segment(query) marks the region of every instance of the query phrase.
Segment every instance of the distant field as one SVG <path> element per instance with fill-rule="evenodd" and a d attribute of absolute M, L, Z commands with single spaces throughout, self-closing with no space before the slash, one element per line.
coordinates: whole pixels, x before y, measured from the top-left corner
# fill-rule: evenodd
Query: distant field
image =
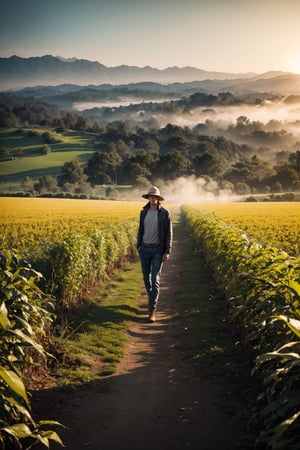
<path fill-rule="evenodd" d="M 87 233 L 95 229 L 101 229 L 118 222 L 133 218 L 137 219 L 144 201 L 136 202 L 109 201 L 89 200 L 59 199 L 37 198 L 18 198 L 0 197 L 0 208 L 1 212 L 0 223 L 2 245 L 5 247 L 13 247 L 23 252 L 31 254 L 38 254 L 55 243 L 62 242 L 65 237 L 75 233 Z"/>
<path fill-rule="evenodd" d="M 1 179 L 0 190 L 7 190 L 9 184 L 15 186 L 21 183 L 26 176 L 36 179 L 45 174 L 55 177 L 61 173 L 61 169 L 64 163 L 75 159 L 84 165 L 94 152 L 93 143 L 93 136 L 75 131 L 55 134 L 61 142 L 48 144 L 52 151 L 46 155 L 41 155 L 41 148 L 45 143 L 42 137 L 45 130 L 36 129 L 33 134 L 30 129 L 6 129 L 0 131 L 0 147 L 10 149 L 10 156 L 4 160 L 0 160 L 0 173 Z M 17 156 L 21 148 L 23 156 Z"/>
<path fill-rule="evenodd" d="M 300 210 L 299 203 L 295 202 L 272 202 L 242 203 L 231 203 L 199 204 L 193 205 L 193 207 L 212 213 L 222 218 L 227 222 L 239 228 L 250 237 L 253 237 L 263 244 L 271 245 L 287 251 L 291 256 L 299 256 L 300 252 Z"/>

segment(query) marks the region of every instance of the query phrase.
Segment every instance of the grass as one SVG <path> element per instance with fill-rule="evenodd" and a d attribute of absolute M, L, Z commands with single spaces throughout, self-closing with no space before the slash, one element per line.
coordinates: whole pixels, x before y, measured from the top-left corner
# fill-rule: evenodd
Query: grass
<path fill-rule="evenodd" d="M 55 338 L 55 345 L 59 348 L 60 362 L 55 372 L 58 384 L 62 385 L 75 384 L 91 381 L 103 376 L 112 374 L 123 355 L 124 348 L 127 338 L 126 331 L 137 312 L 137 299 L 141 289 L 140 262 L 136 259 L 132 262 L 127 264 L 121 272 L 115 274 L 111 281 L 101 284 L 90 300 L 85 300 L 68 321 L 57 326 L 58 337 Z"/>
<path fill-rule="evenodd" d="M 57 134 L 63 142 L 52 144 L 48 144 L 51 149 L 51 153 L 44 155 L 40 155 L 40 148 L 45 144 L 41 135 L 46 130 L 35 130 L 35 135 L 31 137 L 28 133 L 30 129 L 6 129 L 0 131 L 0 147 L 5 147 L 9 148 L 12 156 L 16 153 L 17 149 L 21 148 L 24 156 L 13 159 L 0 161 L 1 189 L 3 191 L 14 187 L 16 182 L 20 185 L 26 175 L 35 180 L 41 176 L 47 174 L 56 177 L 61 173 L 61 169 L 65 162 L 76 160 L 85 165 L 94 152 L 93 143 L 93 137 L 89 134 L 77 132 L 68 132 Z"/>

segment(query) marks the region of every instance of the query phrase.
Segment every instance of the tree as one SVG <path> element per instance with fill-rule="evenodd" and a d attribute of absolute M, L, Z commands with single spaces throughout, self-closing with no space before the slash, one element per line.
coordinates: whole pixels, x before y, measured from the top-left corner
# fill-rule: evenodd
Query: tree
<path fill-rule="evenodd" d="M 237 182 L 235 186 L 235 190 L 237 194 L 241 195 L 245 195 L 251 193 L 251 188 L 245 183 L 241 182 Z"/>
<path fill-rule="evenodd" d="M 151 173 L 147 168 L 146 166 L 134 161 L 129 160 L 125 165 L 123 168 L 123 173 L 122 178 L 125 183 L 131 184 L 135 184 L 140 182 L 140 180 L 147 180 L 151 177 Z M 149 185 L 149 180 L 148 183 Z"/>
<path fill-rule="evenodd" d="M 15 150 L 15 154 L 17 158 L 22 158 L 24 154 L 24 150 L 20 147 L 19 147 Z"/>
<path fill-rule="evenodd" d="M 65 163 L 62 168 L 62 172 L 60 176 L 58 178 L 58 186 L 62 186 L 67 183 L 72 184 L 81 184 L 87 181 L 87 175 L 85 174 L 83 169 L 78 161 L 74 160 Z"/>
<path fill-rule="evenodd" d="M 296 152 L 289 155 L 288 160 L 289 162 L 292 166 L 298 173 L 300 176 L 300 150 L 297 150 Z"/>
<path fill-rule="evenodd" d="M 75 126 L 75 129 L 79 131 L 85 131 L 88 127 L 88 118 L 84 116 L 79 116 L 77 119 Z"/>
<path fill-rule="evenodd" d="M 183 153 L 178 150 L 174 150 L 166 153 L 167 154 L 162 155 L 157 165 L 159 174 L 160 172 L 164 178 L 169 179 L 175 179 L 178 177 L 185 175 L 190 164 L 190 162 Z"/>
<path fill-rule="evenodd" d="M 0 147 L 0 158 L 7 158 L 9 156 L 10 152 L 9 148 L 5 147 Z"/>
<path fill-rule="evenodd" d="M 43 139 L 46 144 L 53 144 L 63 142 L 63 140 L 60 136 L 55 133 L 52 133 L 48 131 L 47 131 L 43 133 L 42 136 Z"/>
<path fill-rule="evenodd" d="M 114 146 L 110 146 L 107 150 L 99 152 L 95 152 L 91 159 L 88 162 L 87 166 L 85 170 L 86 175 L 88 175 L 88 179 L 92 185 L 100 184 L 113 183 L 117 183 L 117 170 L 120 166 L 122 162 L 121 158 L 117 152 Z"/>
<path fill-rule="evenodd" d="M 30 192 L 34 190 L 34 182 L 30 177 L 26 176 L 23 181 L 22 184 L 22 188 L 23 188 L 25 192 Z"/>
<path fill-rule="evenodd" d="M 274 174 L 273 170 L 266 161 L 260 160 L 255 154 L 251 159 L 245 158 L 241 159 L 237 162 L 231 166 L 231 168 L 225 173 L 225 177 L 230 181 L 234 183 L 240 182 L 245 183 L 253 188 L 257 188 L 262 185 L 268 183 L 270 179 Z"/>
<path fill-rule="evenodd" d="M 38 183 L 34 184 L 34 188 L 36 192 L 40 193 L 40 194 L 44 192 L 55 192 L 57 188 L 57 183 L 56 179 L 48 175 L 43 175 L 43 176 L 39 178 Z"/>
<path fill-rule="evenodd" d="M 67 113 L 63 118 L 64 127 L 67 129 L 75 129 L 76 119 L 77 121 L 77 116 L 73 114 L 69 113 Z"/>
<path fill-rule="evenodd" d="M 0 127 L 7 128 L 13 128 L 18 126 L 19 124 L 19 122 L 17 118 L 13 112 L 7 111 L 1 111 L 0 120 Z"/>
<path fill-rule="evenodd" d="M 49 145 L 45 144 L 41 147 L 40 151 L 42 156 L 43 155 L 46 155 L 50 153 L 51 153 L 51 147 Z"/>
<path fill-rule="evenodd" d="M 196 176 L 203 175 L 215 176 L 219 174 L 221 170 L 222 166 L 222 159 L 219 153 L 214 150 L 213 151 L 196 154 L 193 160 L 193 165 Z"/>
<path fill-rule="evenodd" d="M 285 164 L 280 166 L 276 167 L 276 172 L 277 172 L 274 178 L 274 184 L 279 182 L 284 190 L 293 189 L 298 189 L 300 186 L 300 181 L 299 176 L 296 170 L 288 165 L 286 164 Z"/>

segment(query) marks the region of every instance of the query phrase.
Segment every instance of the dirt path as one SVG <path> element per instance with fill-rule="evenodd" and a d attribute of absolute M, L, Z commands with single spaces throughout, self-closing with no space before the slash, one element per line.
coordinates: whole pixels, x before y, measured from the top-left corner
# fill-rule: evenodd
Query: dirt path
<path fill-rule="evenodd" d="M 64 391 L 54 390 L 40 395 L 41 405 L 48 401 L 46 417 L 61 421 L 67 428 L 59 432 L 68 450 L 81 450 L 87 448 L 91 450 L 114 450 L 119 448 L 123 450 L 180 450 L 184 449 L 219 450 L 234 450 L 235 432 L 231 418 L 225 415 L 220 406 L 218 389 L 205 380 L 196 378 L 191 365 L 182 357 L 178 341 L 183 332 L 184 322 L 179 319 L 174 320 L 173 315 L 180 310 L 179 294 L 180 290 L 182 250 L 183 243 L 175 242 L 173 254 L 169 262 L 165 264 L 163 271 L 161 295 L 156 324 L 146 323 L 146 296 L 142 295 L 140 312 L 136 320 L 128 331 L 128 343 L 125 356 L 121 362 L 115 375 L 103 379 L 72 390 Z"/>

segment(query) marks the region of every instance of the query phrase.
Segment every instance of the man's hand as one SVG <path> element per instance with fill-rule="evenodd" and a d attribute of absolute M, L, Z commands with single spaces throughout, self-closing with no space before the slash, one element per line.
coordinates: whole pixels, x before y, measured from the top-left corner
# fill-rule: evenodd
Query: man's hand
<path fill-rule="evenodd" d="M 163 262 L 167 262 L 170 256 L 168 253 L 164 253 L 166 254 L 163 254 L 162 259 Z"/>

